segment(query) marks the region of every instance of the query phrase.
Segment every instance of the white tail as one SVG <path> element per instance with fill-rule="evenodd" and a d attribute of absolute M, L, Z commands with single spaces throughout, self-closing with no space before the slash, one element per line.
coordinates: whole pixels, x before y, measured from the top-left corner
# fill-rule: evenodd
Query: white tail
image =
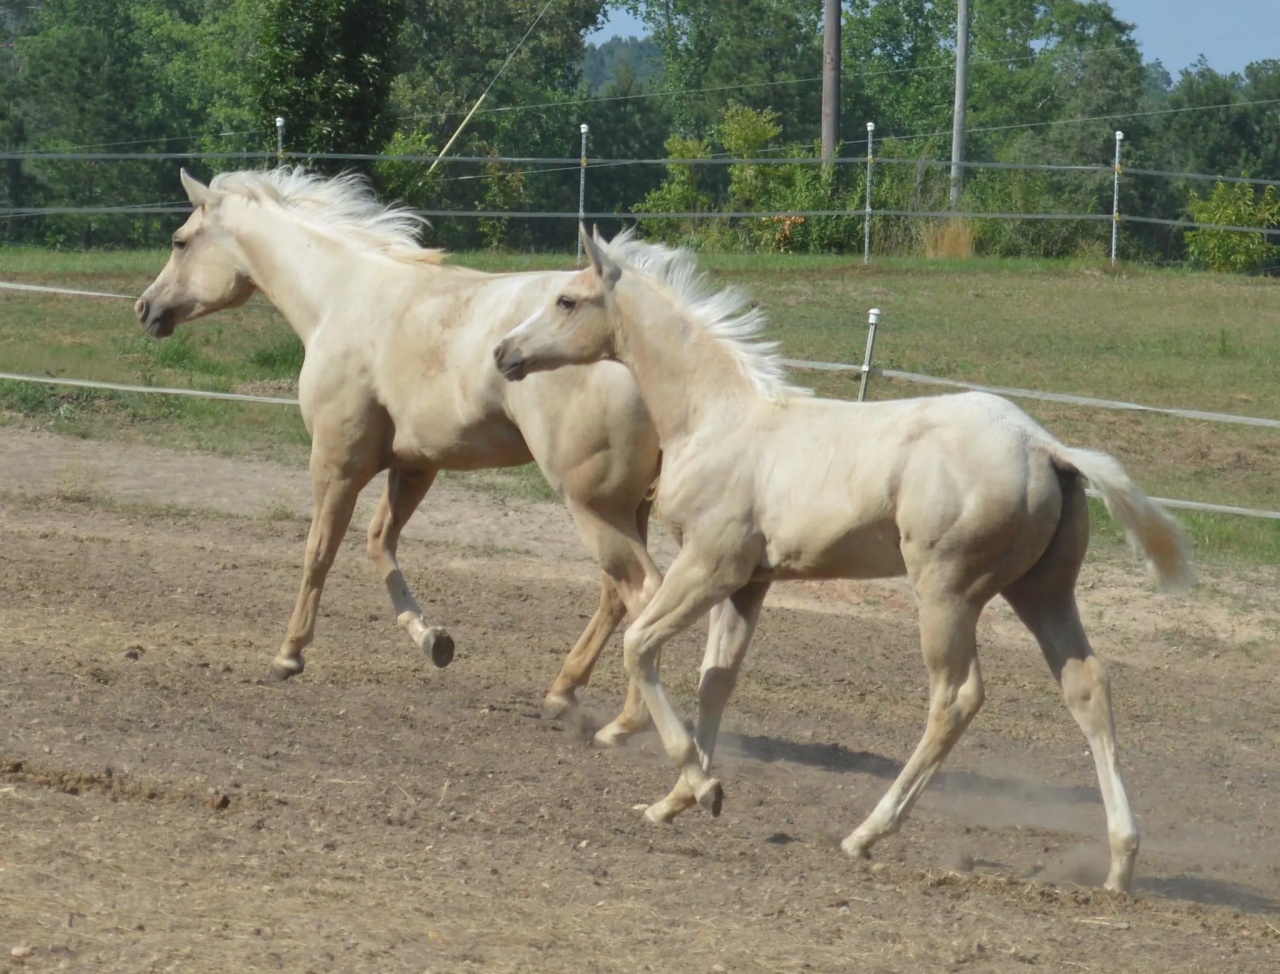
<path fill-rule="evenodd" d="M 1185 592 L 1195 583 L 1195 575 L 1190 556 L 1190 545 L 1179 522 L 1153 501 L 1135 484 L 1115 458 L 1099 451 L 1068 447 L 1055 441 L 1050 450 L 1056 462 L 1079 471 L 1098 490 L 1108 511 L 1123 527 L 1131 543 L 1145 554 L 1147 563 L 1161 590 L 1172 593 Z"/>

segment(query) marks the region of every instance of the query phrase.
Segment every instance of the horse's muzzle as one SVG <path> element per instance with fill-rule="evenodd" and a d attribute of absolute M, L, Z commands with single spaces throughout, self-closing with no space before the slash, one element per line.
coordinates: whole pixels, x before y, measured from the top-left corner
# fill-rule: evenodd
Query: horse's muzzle
<path fill-rule="evenodd" d="M 526 363 L 522 352 L 512 346 L 510 339 L 504 339 L 494 350 L 493 354 L 496 366 L 503 376 L 510 381 L 520 381 L 526 376 Z"/>
<path fill-rule="evenodd" d="M 167 309 L 157 314 L 149 301 L 144 297 L 140 297 L 135 304 L 135 314 L 150 336 L 157 338 L 169 337 L 175 329 L 175 316 L 171 313 L 166 313 Z"/>

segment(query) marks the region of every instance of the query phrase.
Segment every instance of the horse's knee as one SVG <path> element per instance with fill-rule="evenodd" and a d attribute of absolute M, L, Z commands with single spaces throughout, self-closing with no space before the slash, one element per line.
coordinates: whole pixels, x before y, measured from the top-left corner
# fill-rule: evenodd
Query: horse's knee
<path fill-rule="evenodd" d="M 653 670 L 656 666 L 657 647 L 647 637 L 647 633 L 632 626 L 625 632 L 623 640 L 623 656 L 624 668 L 631 679 L 638 679 L 648 670 Z"/>

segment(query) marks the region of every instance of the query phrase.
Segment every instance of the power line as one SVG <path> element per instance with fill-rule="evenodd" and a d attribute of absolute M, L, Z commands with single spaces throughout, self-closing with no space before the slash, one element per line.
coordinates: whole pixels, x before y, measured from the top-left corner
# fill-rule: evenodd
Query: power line
<path fill-rule="evenodd" d="M 87 144 L 66 147 L 66 152 L 129 146 L 152 145 L 176 141 L 193 141 L 197 139 L 208 137 L 215 138 L 227 138 L 258 134 L 262 134 L 262 130 L 250 130 L 241 132 L 223 132 L 208 136 L 202 135 L 190 135 L 174 136 L 150 139 Z M 29 150 L 14 150 L 19 154 L 27 152 L 41 152 L 46 150 L 33 149 Z"/>
<path fill-rule="evenodd" d="M 481 115 L 551 108 L 569 108 L 592 104 L 659 98 L 669 98 L 687 95 L 808 84 L 822 81 L 821 75 L 802 78 L 679 89 L 666 89 L 647 91 L 629 95 L 603 96 L 488 108 L 477 112 Z M 954 67 L 949 64 L 891 68 L 841 74 L 841 81 L 926 72 L 950 72 Z M 1017 62 L 1038 60 L 1060 52 L 1057 48 L 1023 56 L 970 60 L 970 65 L 1007 64 Z M 413 120 L 423 118 L 447 118 L 467 114 L 462 110 L 446 112 L 428 112 L 398 116 L 397 121 Z M 1083 58 L 1118 51 L 1118 46 L 1076 52 Z"/>
<path fill-rule="evenodd" d="M 1276 104 L 1280 104 L 1280 98 L 1274 98 L 1207 105 L 1124 113 L 1114 113 L 1092 116 L 1024 123 L 1017 123 L 995 126 L 969 127 L 968 132 L 995 132 L 1098 121 L 1127 119 L 1190 112 L 1240 108 Z M 944 130 L 935 132 L 891 137 L 897 140 L 904 141 L 939 137 L 950 134 Z"/>

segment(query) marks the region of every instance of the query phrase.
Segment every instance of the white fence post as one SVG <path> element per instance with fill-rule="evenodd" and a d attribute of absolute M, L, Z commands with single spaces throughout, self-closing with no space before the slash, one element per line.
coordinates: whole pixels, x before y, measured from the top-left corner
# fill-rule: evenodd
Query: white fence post
<path fill-rule="evenodd" d="M 875 126 L 875 122 L 867 122 L 866 126 L 867 132 L 867 160 L 864 229 L 864 264 L 869 263 L 870 257 L 872 210 L 872 195 L 874 147 L 873 143 Z"/>
<path fill-rule="evenodd" d="M 858 402 L 865 401 L 869 377 L 871 369 L 876 333 L 881 310 L 873 307 L 869 312 L 869 329 L 858 395 Z"/>
<path fill-rule="evenodd" d="M 1120 219 L 1119 204 L 1121 165 L 1121 150 L 1124 133 L 1118 129 L 1115 133 L 1115 148 L 1113 198 L 1113 219 L 1111 239 L 1111 250 L 1110 257 L 1112 266 L 1116 265 L 1117 257 L 1118 228 Z"/>
<path fill-rule="evenodd" d="M 277 135 L 277 165 L 282 167 L 284 158 L 284 138 L 285 118 L 282 116 L 277 116 L 275 120 Z"/>
<path fill-rule="evenodd" d="M 589 127 L 585 122 L 580 124 L 581 141 L 580 164 L 579 209 L 579 225 L 583 225 L 585 221 L 585 184 L 587 165 L 587 146 Z M 583 247 L 580 233 L 575 235 L 577 241 L 577 264 L 580 268 L 583 263 Z"/>

